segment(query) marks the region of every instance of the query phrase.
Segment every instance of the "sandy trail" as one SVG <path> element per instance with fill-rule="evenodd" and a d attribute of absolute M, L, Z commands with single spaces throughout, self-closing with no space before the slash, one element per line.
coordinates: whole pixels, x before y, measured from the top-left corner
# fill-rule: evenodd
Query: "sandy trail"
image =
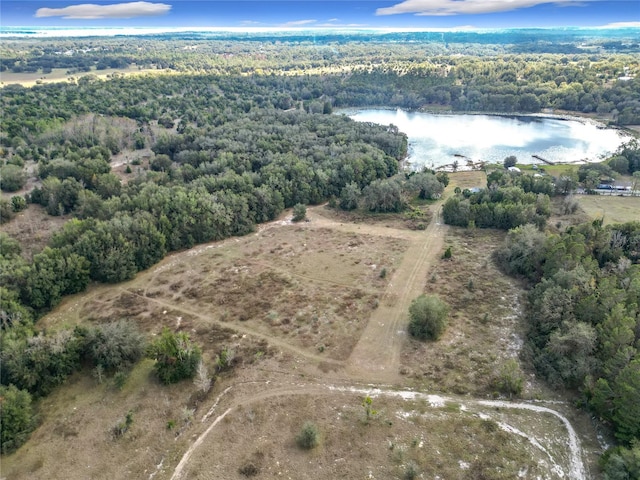
<path fill-rule="evenodd" d="M 221 420 L 235 409 L 276 397 L 289 397 L 297 395 L 350 395 L 357 394 L 365 396 L 378 397 L 382 396 L 400 398 L 406 400 L 425 400 L 432 409 L 443 408 L 448 403 L 457 403 L 463 409 L 482 416 L 491 417 L 496 408 L 533 411 L 552 415 L 561 420 L 565 427 L 567 435 L 567 447 L 569 451 L 569 460 L 568 471 L 563 470 L 561 476 L 573 480 L 585 480 L 590 478 L 582 459 L 582 452 L 577 434 L 567 418 L 556 410 L 547 407 L 526 402 L 513 402 L 494 400 L 473 399 L 466 397 L 443 396 L 409 390 L 398 390 L 387 388 L 364 388 L 360 386 L 336 385 L 330 384 L 298 382 L 280 386 L 272 386 L 261 392 L 256 392 L 250 396 L 242 395 L 215 418 L 202 434 L 200 434 L 183 456 L 173 472 L 170 480 L 178 480 L 189 476 L 185 476 L 190 458 L 212 432 Z M 229 386 L 216 400 L 214 405 L 202 421 L 209 418 L 223 397 L 234 388 Z M 532 437 L 528 440 L 535 447 L 545 450 L 537 439 Z"/>
<path fill-rule="evenodd" d="M 206 315 L 153 298 L 142 297 L 149 301 L 218 323 L 222 326 L 265 339 L 275 346 L 313 362 L 324 362 L 343 368 L 347 378 L 340 379 L 340 373 L 334 372 L 327 377 L 287 383 L 278 385 L 265 383 L 261 392 L 258 387 L 244 393 L 240 385 L 228 387 L 215 401 L 201 421 L 208 426 L 189 447 L 173 471 L 171 480 L 188 478 L 188 462 L 223 418 L 238 408 L 279 396 L 312 395 L 361 395 L 398 397 L 407 400 L 425 399 L 432 408 L 439 408 L 450 402 L 454 402 L 477 414 L 490 416 L 496 408 L 527 410 L 553 415 L 562 421 L 567 433 L 567 447 L 569 451 L 569 463 L 562 475 L 571 480 L 583 480 L 589 478 L 582 459 L 582 450 L 575 430 L 567 418 L 554 409 L 530 403 L 486 400 L 482 399 L 448 397 L 407 390 L 397 390 L 392 386 L 400 383 L 400 354 L 408 320 L 408 309 L 412 300 L 423 292 L 429 270 L 443 250 L 446 226 L 441 223 L 439 210 L 425 231 L 420 232 L 396 229 L 384 226 L 341 223 L 318 214 L 316 210 L 323 207 L 315 207 L 308 210 L 309 223 L 305 224 L 308 228 L 329 228 L 350 233 L 386 236 L 408 240 L 409 246 L 390 281 L 378 308 L 374 311 L 361 337 L 346 362 L 331 361 L 272 337 L 254 331 L 242 325 L 221 323 Z M 278 228 L 287 226 L 287 222 L 273 222 L 262 228 Z M 531 444 L 539 447 L 540 443 L 534 438 L 530 438 Z M 224 412 L 214 417 L 217 410 L 223 408 Z M 368 388 L 361 385 L 377 385 Z"/>

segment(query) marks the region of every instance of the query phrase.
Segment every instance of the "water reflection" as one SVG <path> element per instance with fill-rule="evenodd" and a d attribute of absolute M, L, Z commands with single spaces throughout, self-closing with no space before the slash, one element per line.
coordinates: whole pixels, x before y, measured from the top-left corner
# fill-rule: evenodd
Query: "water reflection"
<path fill-rule="evenodd" d="M 475 162 L 502 162 L 506 156 L 515 155 L 520 163 L 541 163 L 531 156 L 536 155 L 553 162 L 590 162 L 599 161 L 616 150 L 618 146 L 632 138 L 620 131 L 606 128 L 588 120 L 567 120 L 529 116 L 519 116 L 515 117 L 483 115 L 414 113 L 401 110 L 377 109 L 364 109 L 341 112 L 358 121 L 364 121 L 385 125 L 394 124 L 409 137 L 409 162 L 415 169 L 423 166 L 436 167 L 452 164 L 454 160 L 464 158 L 460 164 L 463 168 L 467 160 Z"/>

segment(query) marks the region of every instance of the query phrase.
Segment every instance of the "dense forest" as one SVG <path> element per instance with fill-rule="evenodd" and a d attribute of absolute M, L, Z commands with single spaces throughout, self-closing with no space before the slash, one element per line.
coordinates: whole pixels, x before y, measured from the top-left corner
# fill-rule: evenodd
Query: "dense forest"
<path fill-rule="evenodd" d="M 2 46 L 0 69 L 16 72 L 68 69 L 73 73 L 131 66 L 169 70 L 182 73 L 133 76 L 113 74 L 105 81 L 91 74 L 64 83 L 3 87 L 0 102 L 0 186 L 5 194 L 0 201 L 0 220 L 7 223 L 24 208 L 42 208 L 49 215 L 68 220 L 42 251 L 26 254 L 18 241 L 0 232 L 1 379 L 3 396 L 23 405 L 47 393 L 90 359 L 100 366 L 92 349 L 109 332 L 69 331 L 46 335 L 35 328 L 38 317 L 58 304 L 64 295 L 83 291 L 92 281 L 118 283 L 159 262 L 168 252 L 253 231 L 256 224 L 272 220 L 286 208 L 327 201 L 346 210 L 362 206 L 372 212 L 403 211 L 409 197 L 437 198 L 449 181 L 444 173 L 427 172 L 399 175 L 399 163 L 407 154 L 407 138 L 394 127 L 359 123 L 333 113 L 335 108 L 379 105 L 417 109 L 527 113 L 553 109 L 602 115 L 617 125 L 640 124 L 640 63 L 635 56 L 611 52 L 605 43 L 586 54 L 567 49 L 561 53 L 516 53 L 541 46 L 524 38 L 517 49 L 487 44 L 471 47 L 463 42 L 453 45 L 371 42 L 306 44 L 292 39 L 289 46 L 261 40 L 230 42 L 196 37 L 179 41 L 157 38 L 140 40 L 150 48 L 132 49 L 130 39 L 9 42 Z M 580 169 L 578 178 L 514 175 L 501 168 L 488 173 L 488 189 L 458 192 L 443 205 L 445 222 L 464 227 L 512 229 L 499 260 L 509 273 L 525 276 L 532 284 L 527 314 L 530 325 L 528 356 L 539 372 L 552 383 L 581 392 L 583 403 L 612 425 L 623 447 L 609 454 L 610 479 L 616 478 L 613 464 L 628 468 L 631 456 L 638 456 L 640 371 L 638 354 L 640 289 L 640 224 L 604 227 L 598 221 L 549 236 L 543 231 L 552 210 L 551 196 L 569 194 L 580 182 L 588 190 L 609 174 L 632 174 L 640 170 L 640 149 L 635 142 L 624 146 L 604 165 Z M 2 452 L 17 448 L 33 422 L 22 419 L 24 426 L 2 441 Z M 115 171 L 114 157 L 126 164 L 126 169 Z M 477 47 L 482 55 L 460 55 Z"/>

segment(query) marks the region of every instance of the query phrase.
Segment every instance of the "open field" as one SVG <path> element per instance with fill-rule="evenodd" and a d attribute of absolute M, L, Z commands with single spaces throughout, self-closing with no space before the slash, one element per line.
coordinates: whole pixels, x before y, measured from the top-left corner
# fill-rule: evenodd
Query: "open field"
<path fill-rule="evenodd" d="M 425 207 L 426 230 L 411 230 L 403 217 L 365 223 L 363 213 L 339 214 L 322 206 L 308 208 L 309 222 L 293 224 L 288 216 L 262 226 L 252 234 L 175 253 L 127 283 L 93 286 L 87 292 L 66 298 L 60 306 L 38 323 L 42 329 L 128 319 L 152 337 L 164 326 L 188 333 L 203 349 L 204 359 L 216 381 L 208 395 L 201 395 L 190 381 L 171 386 L 160 386 L 148 359 L 135 366 L 121 390 L 108 378 L 99 383 L 91 371 L 80 372 L 41 402 L 42 423 L 22 449 L 2 459 L 2 475 L 8 479 L 147 478 L 153 480 L 199 478 L 293 478 L 298 479 L 406 478 L 411 468 L 424 478 L 538 479 L 589 478 L 600 450 L 590 421 L 558 396 L 542 388 L 530 375 L 523 395 L 537 402 L 495 402 L 490 380 L 504 360 L 517 357 L 523 335 L 519 307 L 522 286 L 501 274 L 491 262 L 491 251 L 500 244 L 503 233 L 454 229 L 441 224 L 437 203 Z M 440 342 L 420 343 L 406 338 L 407 306 L 421 292 L 439 293 L 452 307 L 449 326 Z M 310 452 L 299 449 L 294 439 L 306 420 L 317 424 L 321 444 Z M 455 188 L 483 184 L 483 172 L 454 173 L 445 197 Z M 216 371 L 214 358 L 225 347 L 234 352 L 233 370 Z M 134 424 L 122 438 L 114 438 L 110 430 L 131 410 Z M 368 421 L 361 401 L 370 394 L 376 412 Z M 445 247 L 452 246 L 453 258 L 447 262 L 440 258 Z"/>
<path fill-rule="evenodd" d="M 64 82 L 73 82 L 80 78 L 90 75 L 103 79 L 117 74 L 124 75 L 133 75 L 167 73 L 171 73 L 171 70 L 147 69 L 142 69 L 134 66 L 124 69 L 115 69 L 93 70 L 86 72 L 79 72 L 69 73 L 69 69 L 61 68 L 52 69 L 51 73 L 45 74 L 41 72 L 30 72 L 16 73 L 8 71 L 0 73 L 0 86 L 4 86 L 14 84 L 18 84 L 24 87 L 31 87 L 38 84 Z"/>
<path fill-rule="evenodd" d="M 604 225 L 609 224 L 622 223 L 634 221 L 640 221 L 640 197 L 595 195 L 580 195 L 575 197 L 577 198 L 581 207 L 591 219 L 604 218 Z"/>

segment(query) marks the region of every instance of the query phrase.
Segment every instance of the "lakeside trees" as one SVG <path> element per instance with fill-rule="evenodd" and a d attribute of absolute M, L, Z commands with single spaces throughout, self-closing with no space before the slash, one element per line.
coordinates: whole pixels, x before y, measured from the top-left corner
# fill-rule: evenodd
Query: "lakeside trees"
<path fill-rule="evenodd" d="M 2 190 L 13 191 L 23 188 L 28 171 L 37 171 L 37 187 L 27 195 L 30 202 L 41 205 L 52 216 L 74 217 L 53 237 L 49 246 L 28 260 L 21 256 L 19 245 L 0 234 L 0 291 L 2 384 L 22 388 L 15 396 L 28 412 L 26 392 L 37 397 L 48 393 L 87 360 L 108 369 L 134 362 L 141 352 L 112 348 L 121 338 L 140 339 L 115 327 L 88 332 L 63 331 L 45 335 L 34 328 L 34 320 L 68 294 L 84 290 L 89 281 L 120 282 L 157 262 L 168 252 L 251 231 L 257 223 L 273 220 L 284 208 L 320 202 L 335 195 L 348 210 L 362 197 L 367 209 L 374 211 L 402 211 L 408 190 L 426 200 L 439 196 L 446 181 L 426 172 L 401 181 L 393 177 L 407 149 L 406 138 L 393 128 L 357 123 L 331 113 L 333 108 L 377 104 L 410 108 L 446 108 L 463 111 L 535 112 L 547 107 L 611 115 L 613 123 L 627 124 L 639 121 L 640 81 L 616 81 L 625 64 L 637 70 L 637 58 L 623 55 L 488 55 L 481 60 L 438 50 L 429 58 L 411 46 L 358 45 L 340 48 L 336 55 L 301 46 L 301 57 L 266 44 L 273 74 L 257 73 L 264 65 L 252 48 L 230 61 L 204 55 L 178 56 L 166 47 L 149 58 L 143 49 L 126 61 L 191 71 L 181 76 L 112 77 L 108 82 L 88 76 L 70 84 L 38 85 L 30 89 L 10 85 L 3 89 L 0 131 Z M 547 326 L 541 312 L 538 319 L 539 340 L 537 360 L 550 380 L 577 387 L 595 371 L 599 376 L 589 388 L 593 408 L 617 426 L 622 441 L 637 435 L 636 412 L 625 407 L 637 390 L 637 365 L 624 357 L 604 370 L 598 348 L 611 352 L 620 343 L 629 356 L 630 305 L 602 325 L 587 317 L 587 312 L 606 312 L 597 298 L 580 298 L 579 309 L 586 317 L 570 323 L 560 316 Z M 445 219 L 456 225 L 507 228 L 532 222 L 541 227 L 549 213 L 549 197 L 554 189 L 548 180 L 491 174 L 489 190 L 477 193 L 463 192 L 445 205 Z M 541 305 L 557 300 L 551 314 L 574 302 L 573 288 L 582 294 L 588 275 L 579 270 L 555 277 L 554 268 L 583 258 L 579 236 L 572 243 L 551 239 L 544 259 L 524 257 L 515 271 L 533 278 L 544 275 L 554 284 L 537 290 Z M 112 156 L 149 146 L 145 165 L 129 165 L 129 176 L 112 172 Z M 181 351 L 187 339 L 173 338 L 151 356 L 169 364 Z M 633 151 L 621 150 L 610 166 L 618 171 L 638 169 Z M 635 278 L 606 282 L 609 294 L 635 287 Z M 615 248 L 593 250 L 604 265 L 618 258 Z M 3 221 L 23 206 L 3 200 L 0 216 Z M 635 234 L 624 230 L 614 243 L 623 251 Z M 532 247 L 522 237 L 508 264 Z M 315 75 L 304 75 L 310 68 L 345 67 Z M 69 67 L 89 71 L 93 63 L 81 59 Z M 7 68 L 34 68 L 23 60 L 6 64 Z M 187 369 L 177 376 L 191 376 L 195 362 L 189 355 Z M 103 55 L 99 69 L 120 59 Z M 18 441 L 29 429 L 17 423 Z M 178 377 L 159 370 L 159 374 L 169 382 Z M 607 333 L 611 345 L 599 345 L 602 337 Z M 624 254 L 637 262 L 636 249 Z M 535 246 L 543 242 L 532 235 Z"/>

